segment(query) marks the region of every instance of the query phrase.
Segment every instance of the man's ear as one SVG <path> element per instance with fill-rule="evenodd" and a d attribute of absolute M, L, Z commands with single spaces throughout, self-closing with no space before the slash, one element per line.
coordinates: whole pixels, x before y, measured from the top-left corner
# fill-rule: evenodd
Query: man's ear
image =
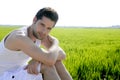
<path fill-rule="evenodd" d="M 33 23 L 34 25 L 37 21 L 37 18 L 35 16 L 33 19 Z"/>

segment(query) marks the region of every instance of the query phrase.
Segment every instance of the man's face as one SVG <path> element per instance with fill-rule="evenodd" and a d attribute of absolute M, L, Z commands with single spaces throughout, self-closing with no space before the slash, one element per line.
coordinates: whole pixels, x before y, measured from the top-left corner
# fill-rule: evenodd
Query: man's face
<path fill-rule="evenodd" d="M 42 19 L 38 20 L 34 23 L 35 26 L 33 28 L 33 34 L 36 38 L 41 40 L 47 37 L 47 36 L 52 29 L 55 23 L 55 22 L 48 18 L 44 16 L 43 15 Z"/>

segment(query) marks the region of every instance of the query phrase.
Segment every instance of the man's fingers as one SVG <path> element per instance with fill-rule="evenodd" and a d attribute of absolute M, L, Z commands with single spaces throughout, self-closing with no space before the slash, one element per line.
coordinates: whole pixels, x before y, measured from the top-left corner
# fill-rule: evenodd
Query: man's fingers
<path fill-rule="evenodd" d="M 35 66 L 31 66 L 29 67 L 28 65 L 27 72 L 30 74 L 38 74 L 39 73 L 36 66 L 38 65 L 33 65 Z"/>

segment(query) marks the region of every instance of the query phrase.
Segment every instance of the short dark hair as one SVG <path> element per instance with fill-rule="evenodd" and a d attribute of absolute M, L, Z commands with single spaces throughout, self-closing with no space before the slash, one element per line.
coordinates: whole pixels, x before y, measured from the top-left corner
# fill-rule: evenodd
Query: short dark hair
<path fill-rule="evenodd" d="M 58 20 L 58 13 L 53 9 L 49 7 L 45 7 L 41 9 L 37 12 L 36 16 L 37 20 L 42 19 L 43 15 L 44 16 L 50 19 L 56 23 Z"/>

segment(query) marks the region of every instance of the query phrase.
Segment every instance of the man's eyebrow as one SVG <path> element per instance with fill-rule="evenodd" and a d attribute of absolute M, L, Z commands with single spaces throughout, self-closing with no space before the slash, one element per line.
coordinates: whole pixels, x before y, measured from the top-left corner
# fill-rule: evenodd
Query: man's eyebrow
<path fill-rule="evenodd" d="M 40 23 L 41 25 L 46 26 L 44 23 Z"/>

